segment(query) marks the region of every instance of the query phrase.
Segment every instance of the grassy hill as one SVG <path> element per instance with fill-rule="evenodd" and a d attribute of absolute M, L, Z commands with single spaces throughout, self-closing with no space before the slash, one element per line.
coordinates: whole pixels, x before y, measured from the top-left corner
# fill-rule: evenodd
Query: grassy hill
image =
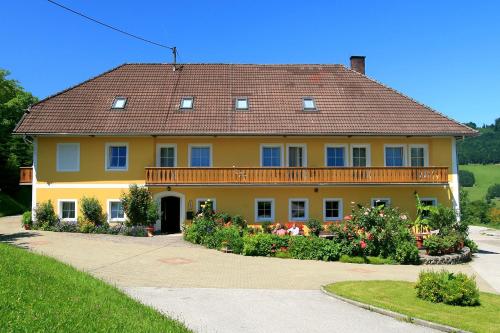
<path fill-rule="evenodd" d="M 469 194 L 470 200 L 481 200 L 485 198 L 487 190 L 489 186 L 495 183 L 500 183 L 500 164 L 489 164 L 485 165 L 477 164 L 469 164 L 465 165 L 460 165 L 459 168 L 461 170 L 465 170 L 473 172 L 475 177 L 476 182 L 473 187 L 463 187 Z M 497 198 L 496 203 L 497 207 L 500 207 L 500 202 Z"/>
<path fill-rule="evenodd" d="M 21 214 L 26 211 L 30 210 L 31 192 L 31 186 L 27 186 L 21 188 L 14 197 L 3 192 L 0 192 L 0 217 Z"/>

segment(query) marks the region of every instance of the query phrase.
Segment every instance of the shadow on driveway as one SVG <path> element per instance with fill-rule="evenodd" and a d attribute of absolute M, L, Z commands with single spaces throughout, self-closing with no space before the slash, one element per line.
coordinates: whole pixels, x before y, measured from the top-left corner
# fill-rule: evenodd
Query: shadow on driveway
<path fill-rule="evenodd" d="M 28 243 L 26 242 L 18 241 L 27 238 L 38 237 L 40 234 L 36 232 L 15 232 L 17 233 L 9 234 L 1 234 L 0 232 L 0 242 L 6 243 L 9 244 L 23 248 L 29 248 Z"/>

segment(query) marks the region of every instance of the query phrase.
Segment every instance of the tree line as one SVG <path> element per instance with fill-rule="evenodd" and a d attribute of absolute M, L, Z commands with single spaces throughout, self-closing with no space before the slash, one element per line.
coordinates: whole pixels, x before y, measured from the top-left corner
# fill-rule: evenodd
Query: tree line
<path fill-rule="evenodd" d="M 471 122 L 464 124 L 470 127 L 478 130 L 480 134 L 479 136 L 466 138 L 457 142 L 457 147 L 459 164 L 495 164 L 500 163 L 500 118 L 497 118 L 493 124 L 489 125 L 484 125 L 480 128 L 477 127 L 475 123 Z"/>

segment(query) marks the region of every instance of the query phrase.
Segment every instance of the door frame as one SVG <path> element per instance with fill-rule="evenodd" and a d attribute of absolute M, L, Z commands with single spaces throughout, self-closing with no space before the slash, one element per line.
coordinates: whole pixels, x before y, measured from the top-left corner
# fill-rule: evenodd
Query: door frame
<path fill-rule="evenodd" d="M 177 197 L 181 200 L 180 201 L 179 227 L 182 233 L 182 224 L 183 224 L 186 212 L 185 209 L 185 195 L 181 193 L 172 191 L 164 191 L 153 195 L 153 199 L 157 202 L 159 218 L 156 222 L 155 225 L 155 231 L 157 231 L 161 230 L 161 199 L 164 197 L 172 196 L 173 197 Z"/>

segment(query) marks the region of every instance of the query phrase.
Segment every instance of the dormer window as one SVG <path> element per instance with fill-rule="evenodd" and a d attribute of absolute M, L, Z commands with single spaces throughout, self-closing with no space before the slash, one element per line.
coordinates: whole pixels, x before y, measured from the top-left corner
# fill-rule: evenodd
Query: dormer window
<path fill-rule="evenodd" d="M 235 102 L 235 109 L 238 110 L 248 110 L 248 100 L 245 96 L 244 98 L 237 98 Z"/>
<path fill-rule="evenodd" d="M 115 98 L 112 104 L 112 108 L 115 109 L 121 109 L 125 108 L 125 106 L 127 102 L 127 98 L 123 97 L 115 97 Z"/>
<path fill-rule="evenodd" d="M 181 98 L 179 109 L 193 109 L 194 99 L 193 97 L 185 97 Z"/>
<path fill-rule="evenodd" d="M 308 97 L 304 97 L 303 100 L 303 110 L 306 111 L 315 111 L 317 110 L 314 98 Z"/>

